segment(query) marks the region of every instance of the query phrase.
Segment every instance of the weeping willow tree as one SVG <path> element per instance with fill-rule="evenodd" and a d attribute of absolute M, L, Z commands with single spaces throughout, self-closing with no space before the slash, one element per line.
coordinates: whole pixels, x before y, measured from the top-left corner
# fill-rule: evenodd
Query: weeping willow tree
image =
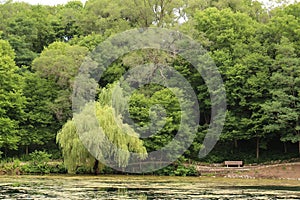
<path fill-rule="evenodd" d="M 73 120 L 69 120 L 63 127 L 59 132 L 57 135 L 57 141 L 62 149 L 62 153 L 64 158 L 64 163 L 69 173 L 74 173 L 76 172 L 76 168 L 80 166 L 84 166 L 88 168 L 92 171 L 95 164 L 95 159 L 88 151 L 82 143 L 82 142 L 76 132 L 76 128 L 75 123 Z"/>
<path fill-rule="evenodd" d="M 100 93 L 98 102 L 87 104 L 80 114 L 75 115 L 72 120 L 69 120 L 57 134 L 57 141 L 61 147 L 65 165 L 69 173 L 75 173 L 77 166 L 84 166 L 97 173 L 104 165 L 96 159 L 100 157 L 111 162 L 108 164 L 123 168 L 127 166 L 130 159 L 130 152 L 137 153 L 139 159 L 145 159 L 147 156 L 147 152 L 143 144 L 142 140 L 139 139 L 139 135 L 127 124 L 123 123 L 121 112 L 125 108 L 122 95 L 122 89 L 116 84 L 103 88 Z M 99 127 L 106 137 L 102 137 L 94 130 L 100 130 Z M 94 118 L 96 118 L 97 124 L 97 129 L 95 127 Z M 78 131 L 84 132 L 79 134 Z M 113 105 L 117 105 L 113 109 Z M 109 143 L 114 145 L 106 145 Z M 112 98 L 113 95 L 116 98 Z"/>

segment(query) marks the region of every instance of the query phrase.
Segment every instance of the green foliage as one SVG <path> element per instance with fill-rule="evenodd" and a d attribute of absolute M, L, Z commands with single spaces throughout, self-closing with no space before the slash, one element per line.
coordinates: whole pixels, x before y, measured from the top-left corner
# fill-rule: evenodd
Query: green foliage
<path fill-rule="evenodd" d="M 37 164 L 19 166 L 17 161 L 3 164 L 6 171 L 14 175 L 21 168 L 28 173 L 64 172 L 66 167 L 72 173 L 92 172 L 96 160 L 83 146 L 76 132 L 75 117 L 72 121 L 71 100 L 74 79 L 87 53 L 108 37 L 132 28 L 153 26 L 177 29 L 189 35 L 202 44 L 209 51 L 220 72 L 226 87 L 228 108 L 226 121 L 221 138 L 214 151 L 203 161 L 210 162 L 221 162 L 227 159 L 243 159 L 246 163 L 268 161 L 268 159 L 285 159 L 300 152 L 300 96 L 299 66 L 300 46 L 300 2 L 266 10 L 258 1 L 244 0 L 174 0 L 170 1 L 130 0 L 119 1 L 99 0 L 88 0 L 85 6 L 79 1 L 72 1 L 64 5 L 54 6 L 32 5 L 25 3 L 6 1 L 0 5 L 0 156 L 5 157 L 30 153 Z M 134 66 L 152 63 L 172 66 L 189 81 L 199 99 L 200 117 L 199 129 L 191 147 L 185 152 L 184 157 L 197 160 L 199 150 L 205 151 L 205 147 L 202 143 L 211 120 L 211 107 L 210 96 L 204 81 L 191 65 L 183 59 L 158 50 L 146 49 L 129 53 L 116 61 L 106 70 L 101 78 L 98 103 L 86 106 L 81 114 L 76 116 L 78 120 L 90 124 L 93 118 L 89 112 L 95 105 L 97 119 L 103 126 L 109 141 L 102 141 L 101 137 L 98 142 L 113 142 L 126 152 L 122 154 L 115 149 L 102 149 L 98 153 L 111 158 L 116 165 L 123 167 L 129 162 L 129 151 L 141 152 L 141 158 L 146 157 L 146 150 L 151 151 L 160 149 L 171 141 L 179 128 L 180 120 L 189 118 L 192 113 L 182 115 L 179 100 L 184 98 L 185 90 L 177 91 L 181 97 L 177 100 L 171 90 L 155 85 L 150 85 L 137 89 L 129 99 L 125 99 L 120 88 L 113 83 Z M 57 136 L 66 165 L 54 166 L 36 162 L 47 155 L 33 151 L 37 149 L 47 148 L 52 152 L 58 151 L 55 142 L 56 132 L 61 129 Z M 183 166 L 170 165 L 162 174 L 189 174 Z M 156 131 L 151 137 L 140 140 L 136 132 L 142 133 Z M 119 91 L 114 103 L 111 98 L 112 90 L 115 86 Z M 127 125 L 129 117 L 136 123 L 135 130 Z M 98 168 L 103 172 L 111 170 L 99 164 Z M 130 83 L 136 83 L 136 77 L 131 77 Z M 129 100 L 129 107 L 125 108 L 125 100 Z M 96 134 L 88 129 L 91 138 Z M 141 73 L 139 79 L 145 78 L 145 74 Z M 153 123 L 160 128 L 157 132 Z M 188 127 L 183 127 L 186 132 L 190 131 Z M 115 118 L 120 127 L 115 126 Z M 192 102 L 183 101 L 184 105 Z M 175 150 L 181 147 L 174 145 Z"/>
<path fill-rule="evenodd" d="M 192 105 L 191 101 L 184 99 L 185 95 L 184 91 L 178 88 L 165 88 L 161 86 L 153 84 L 141 88 L 132 95 L 129 102 L 129 111 L 130 117 L 136 124 L 136 130 L 140 133 L 148 152 L 159 150 L 171 142 L 181 127 L 186 132 L 184 133 L 189 134 L 191 130 L 189 128 L 185 128 L 182 121 L 189 117 L 189 115 L 193 112 L 182 109 L 187 105 Z M 172 143 L 174 144 L 173 148 L 174 152 L 172 153 L 166 153 L 166 157 L 172 157 L 172 154 L 182 147 L 178 144 Z M 183 139 L 187 140 L 189 139 L 185 138 Z"/>
<path fill-rule="evenodd" d="M 159 170 L 154 172 L 155 175 L 166 176 L 197 176 L 199 175 L 198 171 L 197 171 L 195 166 L 186 164 L 180 162 L 176 162 L 172 164 Z"/>
<path fill-rule="evenodd" d="M 14 60 L 15 54 L 13 50 L 7 41 L 0 40 L 0 147 L 5 150 L 14 150 L 18 149 L 18 145 L 22 131 L 19 127 L 20 121 L 24 120 L 23 119 L 24 113 L 24 107 L 25 99 L 23 95 L 22 87 L 23 83 L 23 78 L 19 74 L 19 68 L 15 64 Z"/>
<path fill-rule="evenodd" d="M 95 49 L 105 38 L 102 35 L 93 33 L 86 36 L 78 37 L 76 37 L 72 38 L 69 42 L 69 44 L 73 45 L 77 45 L 88 48 L 91 51 Z"/>
<path fill-rule="evenodd" d="M 67 172 L 67 170 L 64 164 L 65 163 L 58 163 L 60 164 L 50 165 L 50 173 L 53 174 L 66 174 Z"/>
<path fill-rule="evenodd" d="M 281 136 L 281 140 L 285 142 L 289 141 L 295 143 L 299 143 L 299 155 L 300 153 L 300 132 L 299 123 L 300 115 L 299 117 L 300 107 L 300 83 L 299 79 L 300 73 L 299 67 L 300 61 L 295 52 L 294 44 L 287 38 L 283 36 L 279 44 L 275 45 L 276 51 L 276 57 L 273 66 L 274 71 L 271 78 L 272 83 L 272 87 L 270 89 L 273 98 L 264 105 L 265 112 L 270 115 L 270 122 L 265 128 L 270 132 L 278 132 Z"/>
<path fill-rule="evenodd" d="M 69 173 L 75 173 L 77 167 L 82 165 L 90 167 L 90 171 L 92 169 L 94 161 L 95 160 L 86 149 L 83 145 L 78 136 L 76 132 L 76 127 L 73 121 L 68 121 L 63 127 L 61 131 L 57 134 L 57 140 L 59 144 L 62 149 L 62 153 L 64 158 L 64 163 Z"/>
<path fill-rule="evenodd" d="M 112 89 L 115 87 L 111 86 L 102 90 L 99 96 L 99 102 L 88 105 L 84 108 L 80 114 L 74 116 L 74 119 L 67 122 L 57 136 L 57 141 L 62 149 L 65 165 L 70 173 L 74 173 L 79 166 L 86 168 L 90 168 L 91 172 L 95 163 L 95 158 L 91 155 L 83 144 L 88 144 L 98 139 L 95 144 L 93 149 L 89 149 L 98 155 L 101 155 L 112 162 L 115 162 L 116 166 L 121 167 L 126 167 L 130 157 L 130 152 L 135 152 L 139 154 L 140 159 L 144 159 L 147 155 L 146 149 L 144 148 L 143 143 L 138 137 L 137 133 L 128 125 L 123 123 L 117 109 L 116 110 L 112 108 L 111 96 Z M 104 140 L 98 137 L 99 133 L 95 132 L 95 128 L 93 124 L 93 117 L 92 113 L 94 113 L 101 128 L 106 137 Z M 77 130 L 81 130 L 86 132 L 79 134 L 84 134 L 84 137 L 79 138 Z M 116 146 L 110 145 L 101 145 L 104 143 L 108 143 L 111 142 Z M 119 106 L 123 104 L 115 104 Z M 103 167 L 101 163 L 99 167 Z"/>
<path fill-rule="evenodd" d="M 43 164 L 47 163 L 50 159 L 51 155 L 44 151 L 35 151 L 29 154 L 29 155 L 31 159 L 33 165 L 36 164 L 41 164 L 39 163 Z"/>
<path fill-rule="evenodd" d="M 86 166 L 79 166 L 78 168 L 77 166 L 75 173 L 78 174 L 88 174 L 92 173 L 91 168 Z"/>
<path fill-rule="evenodd" d="M 24 118 L 20 125 L 24 132 L 21 137 L 20 145 L 24 146 L 29 149 L 31 146 L 38 145 L 42 145 L 55 140 L 56 133 L 59 128 L 55 121 L 55 116 L 54 118 L 53 111 L 48 107 L 51 107 L 55 98 L 53 97 L 57 94 L 53 90 L 55 87 L 55 85 L 43 78 L 39 77 L 36 73 L 32 73 L 27 70 L 22 74 L 25 80 L 25 84 L 23 88 L 23 95 L 26 97 L 26 101 L 24 111 L 25 111 Z"/>
<path fill-rule="evenodd" d="M 22 170 L 24 173 L 43 174 L 49 174 L 51 170 L 51 169 L 48 163 L 50 161 L 51 155 L 44 151 L 35 151 L 29 154 L 30 158 L 30 161 L 28 165 L 24 165 L 22 166 Z"/>
<path fill-rule="evenodd" d="M 6 160 L 1 160 L 0 165 L 0 172 L 4 174 L 11 175 L 15 175 L 20 174 L 20 170 L 21 166 L 20 164 L 20 160 L 16 159 L 4 159 Z"/>
<path fill-rule="evenodd" d="M 17 165 L 18 167 L 18 171 L 16 172 L 23 174 L 50 174 L 48 173 L 55 174 L 63 174 L 67 173 L 67 170 L 64 164 L 60 161 L 54 161 L 50 159 L 54 159 L 53 158 L 52 154 L 50 154 L 44 151 L 34 151 L 27 156 L 22 158 L 22 164 Z M 13 162 L 10 161 L 10 163 L 17 163 L 15 159 Z"/>
<path fill-rule="evenodd" d="M 33 61 L 32 66 L 33 69 L 36 70 L 37 75 L 43 79 L 47 79 L 47 82 L 45 84 L 46 87 L 51 87 L 47 92 L 53 96 L 55 96 L 55 98 L 49 106 L 51 110 L 55 115 L 57 120 L 63 124 L 66 120 L 70 118 L 72 114 L 71 107 L 71 98 L 73 83 L 74 79 L 77 74 L 80 67 L 88 51 L 88 49 L 84 47 L 76 46 L 70 46 L 69 44 L 61 42 L 55 42 L 50 45 L 42 52 L 40 56 Z"/>

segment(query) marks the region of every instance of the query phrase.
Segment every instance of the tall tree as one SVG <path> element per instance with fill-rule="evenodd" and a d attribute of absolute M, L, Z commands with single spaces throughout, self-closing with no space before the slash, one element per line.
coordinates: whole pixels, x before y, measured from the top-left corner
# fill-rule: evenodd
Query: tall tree
<path fill-rule="evenodd" d="M 268 80 L 270 63 L 270 58 L 268 57 L 266 48 L 262 46 L 259 40 L 259 29 L 264 26 L 259 24 L 249 16 L 243 13 L 236 13 L 229 9 L 219 10 L 215 8 L 209 8 L 203 11 L 200 11 L 195 14 L 196 28 L 199 32 L 203 32 L 203 35 L 208 38 L 210 42 L 208 47 L 223 77 L 226 88 L 228 104 L 228 119 L 225 124 L 225 131 L 221 138 L 225 141 L 233 141 L 237 147 L 237 140 L 256 140 L 256 156 L 259 157 L 259 150 L 261 146 L 260 140 L 266 136 L 264 129 L 265 117 L 262 110 L 261 105 L 270 95 L 268 93 Z"/>
<path fill-rule="evenodd" d="M 47 144 L 50 146 L 55 146 L 55 138 L 56 134 L 60 127 L 58 122 L 55 118 L 54 112 L 50 109 L 57 95 L 58 89 L 56 85 L 52 82 L 47 81 L 46 79 L 42 78 L 35 73 L 33 73 L 27 70 L 21 74 L 24 78 L 23 96 L 26 97 L 26 101 L 24 109 L 25 112 L 24 119 L 20 122 L 20 126 L 24 132 L 22 135 L 20 142 L 20 146 L 25 147 L 25 154 L 28 154 L 30 150 L 32 151 L 38 145 L 43 145 Z"/>
<path fill-rule="evenodd" d="M 276 59 L 273 66 L 274 71 L 271 78 L 272 84 L 270 88 L 272 95 L 272 100 L 265 105 L 266 112 L 271 116 L 272 121 L 267 127 L 269 131 L 280 133 L 281 141 L 286 142 L 299 143 L 299 155 L 300 153 L 300 114 L 300 78 L 299 80 L 300 73 L 300 60 L 295 53 L 295 44 L 289 41 L 289 39 L 283 36 L 280 43 L 276 45 Z"/>
<path fill-rule="evenodd" d="M 22 88 L 24 83 L 22 78 L 19 74 L 19 69 L 14 62 L 15 54 L 13 50 L 7 41 L 0 40 L 0 146 L 3 151 L 3 148 L 6 154 L 8 150 L 14 150 L 18 149 L 18 145 L 22 131 L 19 126 L 19 122 L 23 120 L 24 114 L 24 108 L 25 98 L 21 95 L 23 95 Z"/>
<path fill-rule="evenodd" d="M 83 9 L 84 11 L 83 5 L 81 1 L 71 1 L 64 5 L 61 5 L 55 8 L 55 14 L 52 14 L 52 18 L 50 22 L 53 28 L 55 35 L 56 40 L 63 41 L 68 41 L 73 38 L 76 37 L 83 35 L 83 31 L 80 22 L 83 17 Z"/>
<path fill-rule="evenodd" d="M 79 46 L 70 46 L 69 44 L 61 42 L 56 42 L 48 46 L 41 54 L 40 57 L 36 58 L 33 62 L 32 67 L 40 77 L 45 78 L 57 87 L 52 87 L 53 95 L 57 95 L 51 107 L 52 111 L 55 113 L 56 117 L 60 122 L 64 123 L 67 119 L 71 117 L 72 113 L 71 108 L 71 97 L 74 79 L 78 73 L 78 71 L 89 49 Z"/>

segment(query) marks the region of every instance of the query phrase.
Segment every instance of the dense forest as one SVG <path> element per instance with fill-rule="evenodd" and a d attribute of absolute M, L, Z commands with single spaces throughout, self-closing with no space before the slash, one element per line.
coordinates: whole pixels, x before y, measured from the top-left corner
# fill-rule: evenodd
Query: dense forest
<path fill-rule="evenodd" d="M 195 71 L 187 61 L 179 57 L 174 57 L 166 52 L 151 50 L 134 51 L 118 59 L 106 70 L 100 82 L 96 102 L 96 115 L 109 139 L 126 152 L 121 153 L 110 149 L 101 149 L 102 153 L 114 157 L 114 161 L 124 168 L 128 162 L 128 151 L 141 153 L 141 160 L 149 152 L 158 150 L 170 142 L 178 130 L 181 118 L 179 101 L 170 89 L 152 83 L 138 89 L 130 98 L 128 110 L 133 121 L 142 129 L 150 123 L 151 116 L 160 111 L 160 106 L 155 110 L 149 109 L 157 104 L 162 105 L 166 113 L 164 126 L 154 135 L 148 138 L 141 138 L 125 136 L 124 132 L 138 133 L 120 118 L 122 128 L 112 123 L 112 113 L 119 111 L 110 104 L 111 89 L 122 75 L 137 65 L 159 61 L 168 63 L 188 80 L 197 95 L 200 112 L 200 121 L 194 141 L 181 159 L 192 161 L 221 162 L 227 159 L 241 159 L 247 163 L 299 157 L 300 149 L 300 3 L 279 6 L 271 9 L 265 8 L 261 2 L 249 0 L 126 0 L 120 1 L 98 0 L 88 0 L 85 5 L 78 1 L 71 1 L 65 5 L 52 6 L 36 5 L 6 1 L 0 4 L 0 145 L 1 158 L 21 157 L 37 150 L 44 150 L 58 158 L 64 157 L 67 168 L 71 172 L 84 163 L 95 168 L 95 159 L 83 146 L 77 135 L 72 114 L 72 94 L 74 79 L 87 54 L 103 41 L 112 36 L 130 29 L 142 27 L 160 27 L 180 31 L 203 45 L 213 59 L 224 81 L 227 104 L 226 119 L 220 139 L 211 153 L 206 158 L 198 159 L 198 152 L 206 148 L 202 144 L 211 120 L 211 104 L 207 87 L 201 75 Z M 84 121 L 87 117 L 81 116 Z"/>

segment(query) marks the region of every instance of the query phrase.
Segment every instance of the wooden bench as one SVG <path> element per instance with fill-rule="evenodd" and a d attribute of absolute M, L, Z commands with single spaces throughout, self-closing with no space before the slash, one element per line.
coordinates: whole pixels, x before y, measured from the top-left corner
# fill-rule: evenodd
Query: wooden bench
<path fill-rule="evenodd" d="M 225 161 L 224 164 L 226 167 L 232 166 L 236 166 L 239 167 L 243 166 L 243 161 Z"/>

